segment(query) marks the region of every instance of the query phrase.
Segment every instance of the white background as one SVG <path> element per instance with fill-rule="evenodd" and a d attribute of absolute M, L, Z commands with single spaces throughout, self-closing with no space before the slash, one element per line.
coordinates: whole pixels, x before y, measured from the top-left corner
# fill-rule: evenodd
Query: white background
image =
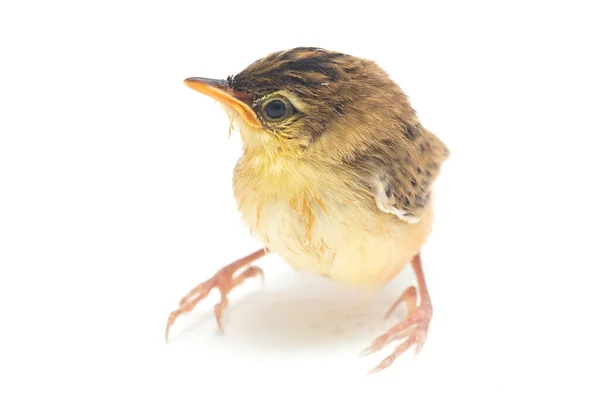
<path fill-rule="evenodd" d="M 346 398 L 354 393 L 362 398 L 524 398 L 554 394 L 565 398 L 598 398 L 599 323 L 598 186 L 599 105 L 598 11 L 591 2 L 454 2 L 343 3 L 298 1 L 258 2 L 49 1 L 6 2 L 0 6 L 0 398 L 45 398 L 56 394 L 65 399 L 202 398 Z M 174 326 L 169 346 L 162 337 L 167 316 L 186 292 L 227 263 L 258 248 L 241 223 L 231 193 L 231 171 L 241 149 L 238 136 L 227 139 L 228 120 L 218 105 L 181 84 L 188 76 L 226 77 L 266 54 L 299 45 L 318 46 L 376 60 L 409 95 L 425 126 L 444 140 L 453 152 L 437 183 L 437 224 L 422 256 L 435 310 L 427 345 L 417 359 L 409 352 L 385 372 L 367 378 L 366 373 L 393 349 L 360 358 L 357 354 L 387 327 L 380 318 L 413 277 L 409 269 L 368 304 L 356 306 L 356 295 L 321 278 L 297 275 L 273 254 L 260 263 L 267 275 L 264 287 L 256 279 L 235 292 L 225 322 L 226 336 L 218 335 L 211 311 L 216 293 Z"/>

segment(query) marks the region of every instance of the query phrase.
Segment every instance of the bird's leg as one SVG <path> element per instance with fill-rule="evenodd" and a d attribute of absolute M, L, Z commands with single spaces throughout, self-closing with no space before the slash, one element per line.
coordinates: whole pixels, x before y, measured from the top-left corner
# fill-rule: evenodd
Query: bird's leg
<path fill-rule="evenodd" d="M 263 278 L 263 273 L 261 269 L 250 264 L 263 256 L 267 253 L 267 249 L 261 249 L 224 267 L 216 273 L 213 277 L 197 286 L 186 295 L 180 302 L 178 309 L 170 313 L 166 328 L 165 337 L 167 342 L 170 328 L 178 317 L 182 314 L 189 312 L 203 299 L 207 297 L 212 289 L 215 288 L 219 290 L 221 295 L 221 301 L 215 305 L 214 310 L 218 325 L 221 331 L 223 331 L 221 319 L 224 311 L 228 305 L 227 295 L 232 289 L 241 284 L 248 278 L 260 275 Z M 238 270 L 248 266 L 248 268 L 236 277 L 233 276 Z"/>
<path fill-rule="evenodd" d="M 416 254 L 411 263 L 415 273 L 420 294 L 420 303 L 417 308 L 416 295 L 417 293 L 415 287 L 411 287 L 405 291 L 401 297 L 392 306 L 386 315 L 386 318 L 390 316 L 401 302 L 405 301 L 407 305 L 408 313 L 406 320 L 395 325 L 384 334 L 375 339 L 372 343 L 362 354 L 369 354 L 379 350 L 391 341 L 400 337 L 405 337 L 404 341 L 396 347 L 394 351 L 374 368 L 369 373 L 375 373 L 390 366 L 400 355 L 414 345 L 417 353 L 421 350 L 426 339 L 430 321 L 432 317 L 432 307 L 421 264 L 420 254 Z"/>

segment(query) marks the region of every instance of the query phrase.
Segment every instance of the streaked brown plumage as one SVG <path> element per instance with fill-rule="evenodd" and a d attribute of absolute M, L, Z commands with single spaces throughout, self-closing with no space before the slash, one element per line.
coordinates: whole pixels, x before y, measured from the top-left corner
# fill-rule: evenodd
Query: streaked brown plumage
<path fill-rule="evenodd" d="M 431 316 L 431 307 L 420 265 L 419 253 L 432 228 L 432 187 L 448 154 L 447 148 L 437 137 L 422 126 L 404 93 L 375 62 L 344 54 L 316 48 L 296 48 L 272 54 L 251 64 L 240 73 L 223 81 L 190 78 L 185 82 L 191 87 L 220 101 L 234 124 L 238 127 L 244 144 L 244 152 L 234 170 L 234 194 L 243 218 L 254 236 L 261 240 L 269 250 L 278 254 L 295 269 L 315 271 L 343 284 L 379 288 L 393 278 L 412 260 L 421 293 L 421 302 L 418 308 L 414 289 L 409 289 L 401 298 L 407 301 L 412 312 L 407 321 L 374 342 L 370 350 L 376 350 L 392 338 L 394 333 L 412 327 L 408 337 L 377 369 L 384 368 L 411 345 L 422 346 Z M 219 273 L 209 282 L 191 292 L 170 316 L 167 330 L 178 315 L 191 309 L 213 286 L 221 289 L 225 302 L 227 292 L 242 281 L 232 282 L 234 271 L 249 264 L 265 253 L 260 251 L 242 262 Z M 223 306 L 216 310 L 219 322 Z"/>

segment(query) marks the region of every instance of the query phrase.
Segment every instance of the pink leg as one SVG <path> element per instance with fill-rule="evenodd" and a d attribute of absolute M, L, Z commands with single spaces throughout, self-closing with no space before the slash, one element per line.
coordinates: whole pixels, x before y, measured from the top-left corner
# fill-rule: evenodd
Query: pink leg
<path fill-rule="evenodd" d="M 420 254 L 418 254 L 412 259 L 412 264 L 416 277 L 421 296 L 420 304 L 416 308 L 416 291 L 414 287 L 407 289 L 400 298 L 399 300 L 394 303 L 386 315 L 386 319 L 392 313 L 402 301 L 407 301 L 408 315 L 406 320 L 392 327 L 389 331 L 375 339 L 372 343 L 362 354 L 368 354 L 379 350 L 391 341 L 399 337 L 407 337 L 401 344 L 397 346 L 393 352 L 376 366 L 370 373 L 376 373 L 388 367 L 404 352 L 414 345 L 417 355 L 422 348 L 426 339 L 430 321 L 432 317 L 432 307 L 421 264 Z"/>
<path fill-rule="evenodd" d="M 249 265 L 266 254 L 268 250 L 262 249 L 232 263 L 218 271 L 212 278 L 198 285 L 185 296 L 180 302 L 178 309 L 170 313 L 166 327 L 165 338 L 168 341 L 169 330 L 179 316 L 190 311 L 203 299 L 207 297 L 212 289 L 217 288 L 221 294 L 221 301 L 213 307 L 219 329 L 223 330 L 221 319 L 224 311 L 228 306 L 228 302 L 227 295 L 232 289 L 241 284 L 248 278 L 260 275 L 264 279 L 263 273 L 261 269 L 251 265 L 245 271 L 235 278 L 232 277 L 238 270 Z"/>

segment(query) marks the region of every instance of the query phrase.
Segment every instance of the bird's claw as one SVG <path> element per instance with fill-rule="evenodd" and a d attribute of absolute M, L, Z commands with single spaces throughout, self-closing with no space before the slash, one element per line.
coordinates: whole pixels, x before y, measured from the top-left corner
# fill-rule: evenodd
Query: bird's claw
<path fill-rule="evenodd" d="M 399 344 L 389 356 L 384 359 L 374 368 L 368 374 L 376 373 L 388 367 L 403 353 L 413 346 L 415 346 L 415 354 L 419 353 L 424 345 L 432 316 L 432 307 L 430 301 L 425 301 L 419 307 L 410 312 L 407 319 L 395 325 L 384 334 L 376 338 L 360 355 L 370 354 L 380 350 L 394 339 L 405 338 L 403 342 Z M 392 307 L 393 309 L 398 305 L 395 303 Z"/>
<path fill-rule="evenodd" d="M 190 311 L 215 288 L 219 290 L 221 295 L 221 301 L 214 306 L 214 312 L 219 330 L 223 333 L 222 316 L 229 304 L 227 296 L 231 290 L 242 283 L 248 278 L 260 275 L 264 283 L 264 275 L 262 270 L 258 267 L 251 265 L 243 272 L 234 278 L 233 274 L 242 266 L 238 265 L 222 268 L 212 278 L 198 285 L 191 291 L 180 301 L 178 309 L 170 313 L 165 332 L 165 339 L 168 343 L 169 330 L 179 316 Z"/>

